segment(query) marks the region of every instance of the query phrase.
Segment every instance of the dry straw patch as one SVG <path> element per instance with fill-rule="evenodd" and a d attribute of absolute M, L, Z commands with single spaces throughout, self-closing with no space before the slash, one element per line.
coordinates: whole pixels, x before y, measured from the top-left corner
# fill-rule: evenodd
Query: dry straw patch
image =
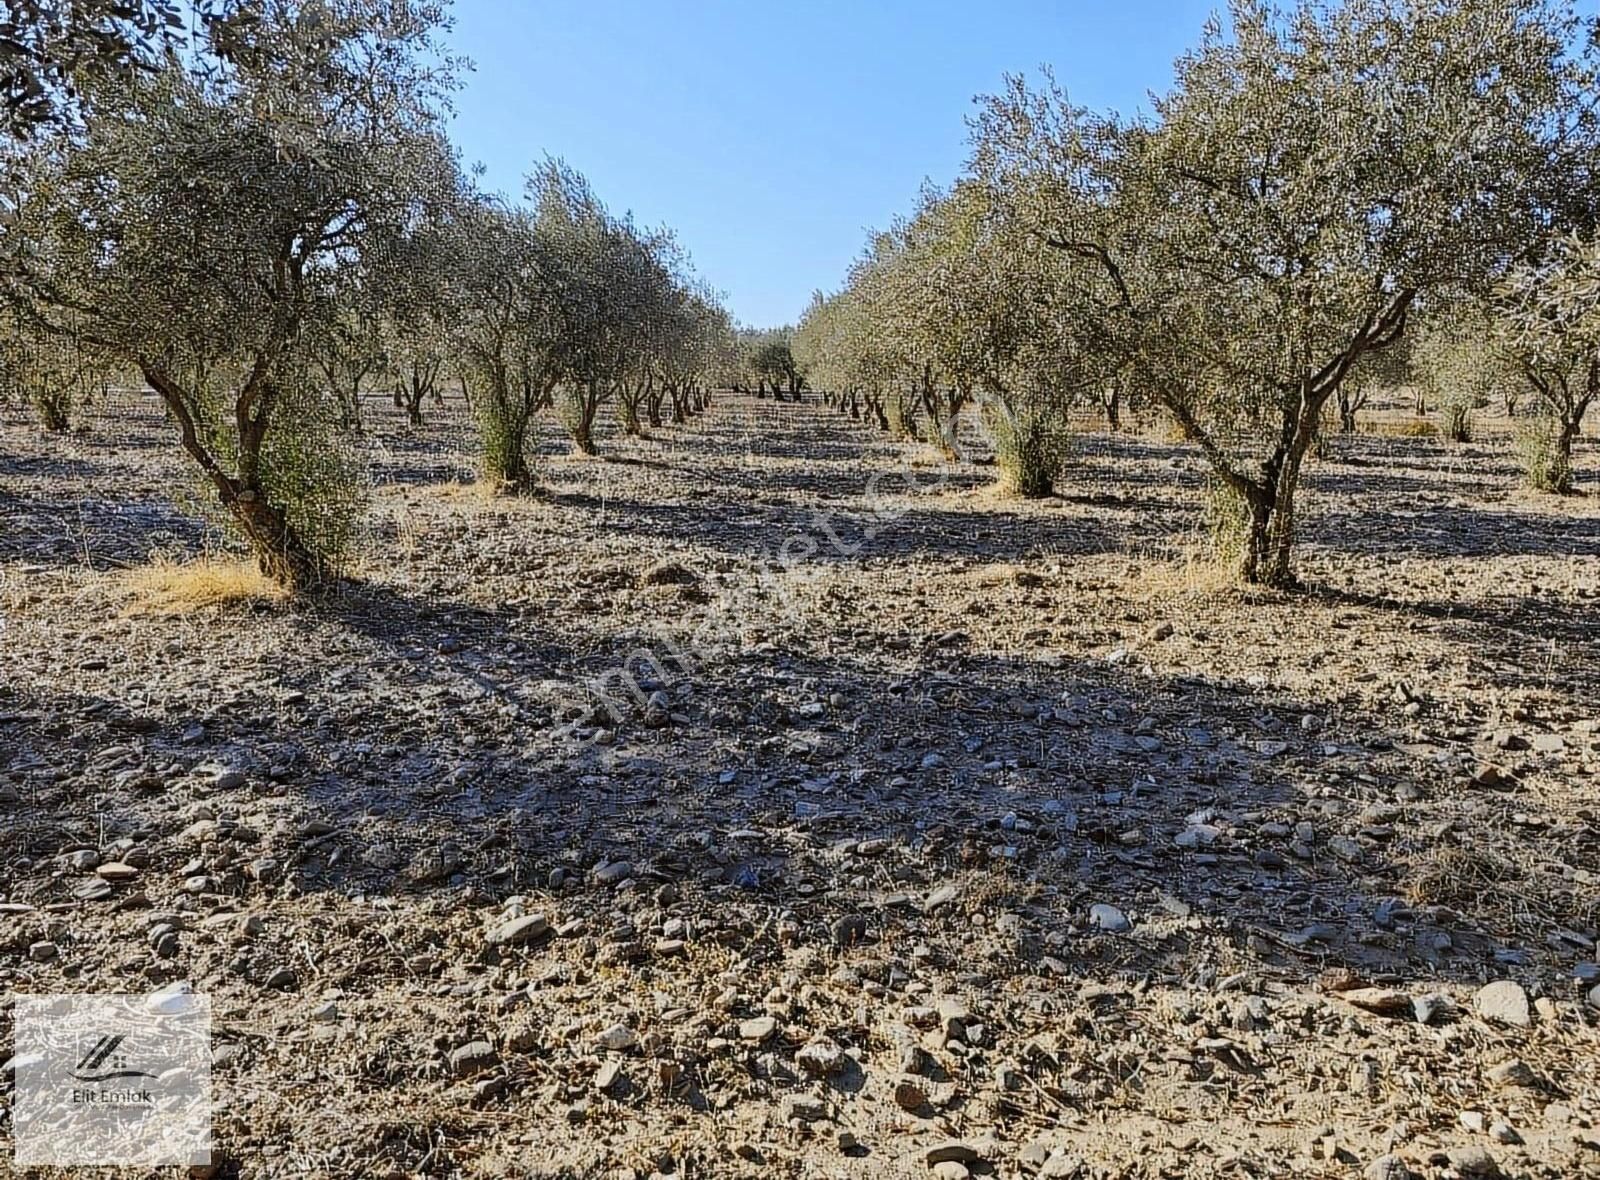
<path fill-rule="evenodd" d="M 1412 438 L 1428 438 L 1437 437 L 1440 433 L 1436 424 L 1428 419 L 1419 417 L 1412 417 L 1395 420 L 1368 420 L 1359 424 L 1360 432 L 1385 437 Z"/>
<path fill-rule="evenodd" d="M 121 587 L 131 599 L 126 612 L 132 615 L 180 616 L 202 610 L 252 605 L 269 605 L 287 600 L 289 591 L 262 573 L 254 562 L 247 559 L 230 560 L 207 556 L 195 561 L 182 563 L 161 559 L 150 565 L 129 570 L 120 575 Z"/>

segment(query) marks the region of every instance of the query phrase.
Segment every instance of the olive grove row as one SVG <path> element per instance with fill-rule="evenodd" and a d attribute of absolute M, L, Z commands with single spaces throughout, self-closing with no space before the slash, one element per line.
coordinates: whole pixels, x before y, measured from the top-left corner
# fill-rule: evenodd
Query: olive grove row
<path fill-rule="evenodd" d="M 684 420 L 707 405 L 711 374 L 731 367 L 736 346 L 730 318 L 667 231 L 650 231 L 608 211 L 580 175 L 555 160 L 535 166 L 518 201 L 481 193 L 463 172 L 441 125 L 459 65 L 439 46 L 445 10 L 424 0 L 276 0 L 224 5 L 198 14 L 197 37 L 161 43 L 138 68 L 103 71 L 80 83 L 78 103 L 55 119 L 34 111 L 8 138 L 0 216 L 0 389 L 37 404 L 48 427 L 65 428 L 74 395 L 113 381 L 136 380 L 159 396 L 184 450 L 269 574 L 291 585 L 317 581 L 340 555 L 360 507 L 362 395 L 381 388 L 417 422 L 447 384 L 463 392 L 476 412 L 486 477 L 513 492 L 532 486 L 532 423 L 543 410 L 558 414 L 578 451 L 594 452 L 596 417 L 609 406 L 627 431 Z"/>
<path fill-rule="evenodd" d="M 925 190 L 914 214 L 872 238 L 837 295 L 818 295 L 794 335 L 793 351 L 812 384 L 849 413 L 898 434 L 950 446 L 957 414 L 976 404 L 1011 483 L 1021 494 L 1045 494 L 1060 474 L 1069 415 L 1096 408 L 1115 426 L 1128 405 L 1156 407 L 1201 451 L 1246 523 L 1242 575 L 1250 582 L 1292 584 L 1296 494 L 1304 463 L 1332 421 L 1350 430 L 1366 390 L 1399 368 L 1455 397 L 1488 397 L 1487 384 L 1542 410 L 1542 481 L 1556 491 L 1570 487 L 1572 442 L 1600 388 L 1600 175 L 1596 25 L 1561 0 L 1302 0 L 1282 11 L 1260 0 L 1239 0 L 1176 65 L 1174 84 L 1145 117 L 1127 118 L 1077 107 L 1048 76 L 1040 87 L 1015 78 L 971 120 L 971 161 L 949 190 Z"/>

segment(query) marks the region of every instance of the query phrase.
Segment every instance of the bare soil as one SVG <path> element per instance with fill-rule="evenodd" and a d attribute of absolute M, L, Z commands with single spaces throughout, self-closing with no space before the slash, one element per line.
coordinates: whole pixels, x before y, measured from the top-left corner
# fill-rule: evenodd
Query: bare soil
<path fill-rule="evenodd" d="M 214 998 L 220 1172 L 245 1176 L 1345 1177 L 1600 1176 L 1600 698 L 1600 500 L 1521 493 L 1503 435 L 1465 446 L 1369 433 L 1343 439 L 1309 474 L 1299 594 L 1244 593 L 1205 560 L 1204 464 L 1153 434 L 1087 434 L 1060 496 L 1021 504 L 995 494 L 992 469 L 882 440 L 825 409 L 724 396 L 705 418 L 575 459 L 545 438 L 539 497 L 495 500 L 474 485 L 468 418 L 454 405 L 417 431 L 375 406 L 368 439 L 377 472 L 365 560 L 350 583 L 309 600 L 170 615 L 142 611 L 124 571 L 226 547 L 187 497 L 192 482 L 157 408 L 131 395 L 64 440 L 7 418 L 0 439 L 0 992 L 142 992 L 182 979 Z M 1480 1010 L 1479 989 L 1497 979 L 1519 984 L 1530 1011 Z M 550 930 L 519 944 L 495 945 L 508 919 L 538 913 Z M 134 878 L 101 886 L 95 861 L 131 864 Z M 11 1045 L 9 1002 L 0 1011 L 0 1058 Z M 581 686 L 600 678 L 616 707 Z"/>

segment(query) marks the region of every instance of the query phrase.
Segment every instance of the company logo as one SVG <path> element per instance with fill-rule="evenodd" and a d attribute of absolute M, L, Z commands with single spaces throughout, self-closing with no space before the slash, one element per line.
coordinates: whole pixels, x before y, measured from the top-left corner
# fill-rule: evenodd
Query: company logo
<path fill-rule="evenodd" d="M 211 1126 L 210 1075 L 211 1031 L 209 999 L 180 983 L 150 994 L 63 994 L 16 997 L 14 1011 L 15 1061 L 10 1110 L 11 1159 L 0 1164 L 0 1173 L 11 1174 L 5 1165 L 63 1167 L 110 1165 L 145 1167 L 204 1164 L 210 1160 Z"/>
<path fill-rule="evenodd" d="M 123 1035 L 101 1035 L 78 1062 L 72 1076 L 79 1081 L 94 1083 L 133 1078 L 148 1078 L 153 1079 L 157 1076 L 144 1071 L 128 1068 L 126 1055 L 118 1051 L 128 1039 Z M 103 1068 L 106 1072 L 94 1072 Z"/>

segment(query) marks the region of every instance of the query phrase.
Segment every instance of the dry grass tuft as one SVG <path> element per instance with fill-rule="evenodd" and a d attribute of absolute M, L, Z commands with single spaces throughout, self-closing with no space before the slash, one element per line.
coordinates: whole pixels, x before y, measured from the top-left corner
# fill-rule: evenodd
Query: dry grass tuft
<path fill-rule="evenodd" d="M 1362 423 L 1360 428 L 1362 432 L 1381 436 L 1405 438 L 1425 438 L 1438 436 L 1439 430 L 1435 423 L 1425 418 L 1418 418 L 1384 421 L 1367 421 Z"/>
<path fill-rule="evenodd" d="M 205 557 L 193 562 L 179 563 L 163 560 L 123 573 L 121 581 L 131 600 L 126 612 L 133 615 L 177 616 L 208 609 L 279 603 L 288 598 L 288 590 L 261 573 L 253 561 Z"/>
<path fill-rule="evenodd" d="M 1447 845 L 1432 849 L 1420 862 L 1407 890 L 1409 902 L 1416 905 L 1440 905 L 1459 910 L 1486 910 L 1496 905 L 1496 898 L 1517 892 L 1513 883 L 1522 880 L 1524 875 L 1517 866 L 1483 848 L 1471 849 Z"/>
<path fill-rule="evenodd" d="M 1131 593 L 1147 602 L 1175 598 L 1209 601 L 1238 601 L 1247 598 L 1252 590 L 1241 582 L 1237 562 L 1218 555 L 1212 545 L 1197 541 L 1184 546 L 1169 559 L 1155 558 L 1142 563 L 1128 588 Z"/>

